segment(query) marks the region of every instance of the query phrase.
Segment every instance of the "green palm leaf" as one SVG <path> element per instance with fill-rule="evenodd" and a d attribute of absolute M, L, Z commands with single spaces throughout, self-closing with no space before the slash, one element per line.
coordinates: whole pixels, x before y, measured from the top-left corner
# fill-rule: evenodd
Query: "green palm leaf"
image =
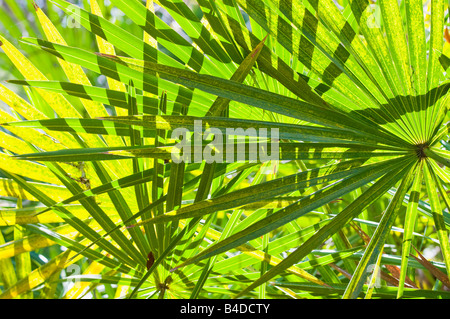
<path fill-rule="evenodd" d="M 448 114 L 448 33 L 446 29 L 446 4 L 441 0 L 432 1 L 426 15 L 422 1 L 311 0 L 243 0 L 147 1 L 129 0 L 93 1 L 81 8 L 64 0 L 52 0 L 44 9 L 27 2 L 35 17 L 23 24 L 27 34 L 19 39 L 20 30 L 12 21 L 25 19 L 18 2 L 7 0 L 0 15 L 0 47 L 5 54 L 0 64 L 7 73 L 7 83 L 0 86 L 0 99 L 7 107 L 0 111 L 0 298 L 43 298 L 91 296 L 141 298 L 258 298 L 449 298 L 444 290 L 450 270 L 449 215 L 450 152 Z M 82 288 L 68 289 L 67 266 L 83 269 L 75 277 Z M 424 250 L 439 251 L 434 260 L 426 260 Z M 381 270 L 368 277 L 372 265 Z M 415 276 L 418 269 L 427 276 Z"/>

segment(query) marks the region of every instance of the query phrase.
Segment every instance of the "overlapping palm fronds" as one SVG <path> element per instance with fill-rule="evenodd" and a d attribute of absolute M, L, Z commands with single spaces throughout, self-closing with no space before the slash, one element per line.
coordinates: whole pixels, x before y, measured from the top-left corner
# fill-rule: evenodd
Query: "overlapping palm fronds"
<path fill-rule="evenodd" d="M 331 0 L 199 0 L 187 2 L 180 0 L 111 0 L 110 8 L 94 0 L 77 5 L 63 0 L 47 1 L 49 17 L 35 3 L 36 23 L 42 30 L 16 41 L 18 30 L 11 29 L 11 36 L 0 35 L 5 61 L 15 71 L 6 85 L 0 85 L 0 98 L 9 108 L 1 112 L 0 195 L 9 201 L 0 212 L 0 263 L 2 298 L 30 297 L 75 298 L 107 286 L 106 297 L 149 298 L 449 298 L 450 243 L 450 201 L 448 192 L 450 159 L 446 62 L 444 32 L 448 4 L 441 0 L 431 0 L 429 17 L 423 15 L 423 1 L 357 0 L 335 2 Z M 277 136 L 252 137 L 258 142 L 277 142 L 269 161 L 239 161 L 239 154 L 248 159 L 253 151 L 248 147 L 227 161 L 173 161 L 178 140 L 172 136 L 180 127 L 201 140 L 185 158 L 196 159 L 198 154 L 211 154 L 211 138 L 206 137 L 208 131 L 222 138 L 229 128 L 248 138 L 248 132 L 277 129 Z M 438 260 L 428 261 L 420 251 L 427 246 L 439 248 Z M 123 21 L 115 23 L 109 18 L 111 6 L 123 12 Z M 35 255 L 45 251 L 53 252 L 48 262 L 39 265 Z M 58 7 L 66 20 L 77 27 L 59 27 Z M 67 278 L 65 269 L 71 265 L 80 270 L 77 276 Z M 240 143 L 227 143 L 216 152 L 223 155 Z M 38 52 L 44 63 L 33 63 L 31 52 Z M 83 46 L 78 44 L 72 33 L 86 36 Z M 60 290 L 70 279 L 78 282 L 73 288 Z M 9 15 L 1 14 L 0 21 L 6 26 Z M 89 39 L 95 40 L 96 48 L 85 44 Z M 418 278 L 426 272 L 428 285 Z M 52 60 L 59 68 L 48 68 Z M 12 89 L 28 93 L 22 97 Z"/>

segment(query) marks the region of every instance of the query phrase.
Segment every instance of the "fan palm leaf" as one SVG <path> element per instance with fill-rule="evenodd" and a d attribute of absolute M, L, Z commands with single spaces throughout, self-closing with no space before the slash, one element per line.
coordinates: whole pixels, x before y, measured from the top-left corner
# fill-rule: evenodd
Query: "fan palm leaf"
<path fill-rule="evenodd" d="M 445 2 L 432 0 L 430 21 L 424 16 L 422 1 L 366 0 L 318 1 L 300 0 L 166 1 L 111 0 L 111 5 L 121 11 L 126 22 L 114 23 L 105 15 L 105 5 L 93 0 L 88 8 L 60 0 L 51 0 L 48 7 L 59 8 L 95 41 L 96 47 L 78 46 L 72 33 L 78 28 L 61 28 L 35 4 L 36 22 L 42 29 L 42 37 L 32 32 L 18 42 L 0 34 L 0 46 L 18 75 L 0 87 L 1 99 L 9 108 L 1 113 L 0 195 L 16 204 L 0 211 L 2 228 L 15 227 L 13 237 L 0 233 L 0 269 L 2 273 L 2 298 L 33 297 L 32 289 L 42 288 L 41 296 L 55 297 L 55 286 L 70 279 L 58 275 L 70 265 L 92 264 L 73 278 L 82 282 L 80 290 L 69 290 L 59 296 L 79 297 L 101 285 L 118 285 L 112 297 L 155 298 L 259 297 L 264 298 L 299 297 L 382 298 L 449 297 L 447 292 L 416 288 L 415 271 L 428 271 L 445 285 L 450 271 L 449 214 L 450 155 L 448 116 L 448 80 L 444 38 Z M 440 248 L 440 260 L 431 262 L 415 256 L 416 246 L 425 242 Z M 29 253 L 64 246 L 48 263 L 32 267 Z M 59 65 L 54 74 L 31 60 L 30 52 L 38 52 Z M 374 265 L 382 266 L 381 277 L 396 287 L 367 285 Z M 174 157 L 180 141 L 180 128 L 194 145 L 180 157 Z M 249 141 L 262 146 L 269 158 L 252 160 L 262 148 L 251 149 Z M 224 139 L 230 130 L 241 137 L 231 143 Z M 434 225 L 433 231 L 423 230 L 423 219 Z M 214 161 L 202 158 L 214 154 Z"/>

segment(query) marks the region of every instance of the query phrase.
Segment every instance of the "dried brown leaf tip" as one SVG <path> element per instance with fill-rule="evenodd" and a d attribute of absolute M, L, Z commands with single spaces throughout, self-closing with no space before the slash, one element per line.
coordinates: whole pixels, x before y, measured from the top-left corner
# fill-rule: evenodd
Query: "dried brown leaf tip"
<path fill-rule="evenodd" d="M 412 246 L 413 248 L 416 252 L 418 256 L 419 257 L 417 257 L 412 254 L 409 254 L 427 269 L 432 274 L 438 279 L 448 288 L 450 288 L 450 280 L 449 280 L 447 275 L 445 274 L 440 270 L 424 257 L 416 247 Z"/>
<path fill-rule="evenodd" d="M 446 41 L 450 43 L 450 36 L 448 28 L 445 28 L 444 33 L 444 37 Z"/>
<path fill-rule="evenodd" d="M 111 58 L 117 59 L 118 57 L 115 55 L 113 55 L 105 53 L 98 52 L 94 52 L 94 54 L 95 54 L 102 57 Z"/>
<path fill-rule="evenodd" d="M 37 12 L 39 10 L 39 6 L 37 5 L 35 1 L 32 2 L 35 9 Z"/>
<path fill-rule="evenodd" d="M 371 238 L 355 223 L 351 222 L 353 223 L 350 223 L 351 226 L 358 234 L 363 240 L 366 245 L 368 245 L 370 241 Z"/>
<path fill-rule="evenodd" d="M 146 266 L 147 266 L 147 270 L 149 270 L 152 265 L 153 265 L 155 260 L 154 257 L 153 253 L 151 252 L 150 251 L 147 257 L 148 257 L 148 258 Z"/>

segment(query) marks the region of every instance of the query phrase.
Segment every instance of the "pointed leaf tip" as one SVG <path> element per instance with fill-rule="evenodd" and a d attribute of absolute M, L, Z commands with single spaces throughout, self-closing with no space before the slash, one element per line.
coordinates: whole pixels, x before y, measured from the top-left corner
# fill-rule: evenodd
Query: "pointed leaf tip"
<path fill-rule="evenodd" d="M 268 36 L 267 34 L 263 39 L 255 48 L 252 54 L 251 55 L 252 58 L 255 58 L 255 56 L 258 56 L 263 47 Z"/>

